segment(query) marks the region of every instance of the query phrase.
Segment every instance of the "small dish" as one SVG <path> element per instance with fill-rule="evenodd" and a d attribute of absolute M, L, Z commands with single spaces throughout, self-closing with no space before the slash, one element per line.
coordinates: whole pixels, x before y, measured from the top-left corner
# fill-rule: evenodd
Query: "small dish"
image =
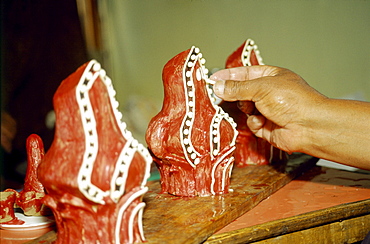
<path fill-rule="evenodd" d="M 5 224 L 0 224 L 0 228 L 6 230 L 20 231 L 27 230 L 34 230 L 44 228 L 55 224 L 55 221 L 53 216 L 26 216 L 22 213 L 16 212 L 15 215 L 18 219 L 24 221 L 24 223 L 19 225 Z"/>

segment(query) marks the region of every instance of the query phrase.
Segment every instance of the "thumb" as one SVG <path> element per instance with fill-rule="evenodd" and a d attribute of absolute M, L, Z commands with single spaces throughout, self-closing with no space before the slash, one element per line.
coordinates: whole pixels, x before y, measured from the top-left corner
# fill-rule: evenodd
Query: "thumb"
<path fill-rule="evenodd" d="M 214 87 L 214 91 L 216 95 L 224 100 L 229 101 L 244 100 L 257 100 L 259 95 L 264 95 L 262 91 L 266 89 L 266 85 L 269 81 L 269 77 L 270 78 L 277 75 L 281 72 L 285 70 L 281 68 L 272 66 L 262 65 L 263 66 L 258 65 L 256 66 L 248 66 L 226 69 L 218 71 L 211 76 L 210 78 L 215 81 Z"/>
<path fill-rule="evenodd" d="M 241 82 L 229 80 L 225 81 L 226 80 L 218 80 L 220 81 L 216 81 L 213 88 L 216 95 L 224 100 L 228 101 L 245 100 L 247 99 L 238 99 L 238 94 L 242 88 L 237 84 L 239 83 L 243 83 Z"/>
<path fill-rule="evenodd" d="M 261 83 L 257 81 L 260 79 L 254 79 L 256 80 L 245 81 L 223 80 L 216 81 L 213 87 L 215 94 L 222 99 L 228 101 L 254 101 L 254 99 L 261 91 Z"/>

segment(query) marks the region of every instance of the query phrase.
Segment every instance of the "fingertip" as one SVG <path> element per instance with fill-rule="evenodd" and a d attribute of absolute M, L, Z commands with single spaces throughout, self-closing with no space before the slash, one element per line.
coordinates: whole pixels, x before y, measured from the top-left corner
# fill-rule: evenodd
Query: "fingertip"
<path fill-rule="evenodd" d="M 224 69 L 225 70 L 219 70 L 214 73 L 210 76 L 210 80 L 211 79 L 215 81 L 223 80 L 227 80 L 229 75 L 229 72 L 228 71 Z"/>
<path fill-rule="evenodd" d="M 225 80 L 217 80 L 213 86 L 213 89 L 216 95 L 220 97 L 224 94 L 225 86 Z"/>
<path fill-rule="evenodd" d="M 265 117 L 264 117 L 260 115 L 250 115 L 247 120 L 247 124 L 251 131 L 258 137 L 262 137 L 262 129 L 264 125 L 266 120 Z"/>

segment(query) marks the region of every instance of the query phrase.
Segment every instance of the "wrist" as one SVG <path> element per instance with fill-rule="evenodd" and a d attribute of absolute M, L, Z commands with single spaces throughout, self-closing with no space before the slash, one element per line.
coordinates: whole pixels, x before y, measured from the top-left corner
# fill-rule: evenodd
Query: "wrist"
<path fill-rule="evenodd" d="M 305 145 L 302 152 L 321 158 L 365 169 L 370 169 L 370 152 L 368 149 L 368 144 L 370 136 L 369 124 L 370 118 L 370 103 L 349 100 L 333 99 L 326 98 L 318 107 L 313 106 L 314 111 L 307 118 L 307 128 L 305 136 Z"/>
<path fill-rule="evenodd" d="M 332 122 L 336 120 L 331 113 L 330 104 L 332 100 L 326 97 L 322 97 L 321 99 L 317 99 L 314 103 L 310 104 L 308 109 L 304 115 L 302 132 L 302 139 L 301 152 L 315 156 L 321 157 L 326 146 L 329 137 L 333 137 L 333 132 L 331 131 L 335 125 Z"/>

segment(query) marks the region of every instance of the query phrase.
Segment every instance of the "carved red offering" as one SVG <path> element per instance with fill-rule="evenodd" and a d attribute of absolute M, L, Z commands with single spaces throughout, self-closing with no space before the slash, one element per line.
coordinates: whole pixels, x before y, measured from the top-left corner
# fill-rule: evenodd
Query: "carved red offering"
<path fill-rule="evenodd" d="M 232 116 L 237 124 L 238 135 L 236 142 L 236 149 L 234 154 L 235 162 L 238 167 L 244 167 L 248 165 L 263 165 L 273 163 L 286 162 L 288 159 L 287 153 L 274 147 L 266 141 L 257 137 L 251 132 L 246 123 L 247 119 L 247 115 L 239 109 L 236 102 L 229 102 L 223 101 L 220 105 L 223 109 Z M 257 46 L 252 39 L 248 39 L 234 52 L 227 58 L 226 64 L 226 68 L 257 65 L 264 65 Z M 259 113 L 256 109 L 254 113 Z"/>
<path fill-rule="evenodd" d="M 213 90 L 208 82 L 208 71 L 204 66 L 205 60 L 200 52 L 199 48 L 193 47 L 170 59 L 164 67 L 162 75 L 164 90 L 164 98 L 162 110 L 150 121 L 146 134 L 146 141 L 161 175 L 161 183 L 162 193 L 168 193 L 179 196 L 206 196 L 227 193 L 230 181 L 230 176 L 234 160 L 233 155 L 237 133 L 235 123 L 230 116 L 222 110 L 222 108 L 214 104 Z"/>
<path fill-rule="evenodd" d="M 14 208 L 21 208 L 24 215 L 32 216 L 47 215 L 51 214 L 50 210 L 42 203 L 42 201 L 45 195 L 44 189 L 37 177 L 37 169 L 44 156 L 44 147 L 41 138 L 35 134 L 31 134 L 27 139 L 26 143 L 27 159 L 27 168 L 23 190 L 20 193 L 13 189 L 7 189 L 3 192 L 1 192 L 1 212 L 0 223 L 5 224 L 3 223 L 15 225 L 23 224 L 24 222 L 15 217 Z"/>
<path fill-rule="evenodd" d="M 145 204 L 141 201 L 143 194 L 147 191 L 146 182 L 149 176 L 152 159 L 147 149 L 136 140 L 126 128 L 126 124 L 121 121 L 122 115 L 118 110 L 118 103 L 115 98 L 115 92 L 110 79 L 97 61 L 92 60 L 82 66 L 62 82 L 55 94 L 53 99 L 56 116 L 56 130 L 53 142 L 38 170 L 38 176 L 48 193 L 44 199 L 45 204 L 51 208 L 54 214 L 57 226 L 57 243 L 128 243 L 141 242 L 145 240 L 142 225 L 142 215 Z"/>
<path fill-rule="evenodd" d="M 38 179 L 37 174 L 37 169 L 42 160 L 44 156 L 44 148 L 42 140 L 37 134 L 32 134 L 27 138 L 26 145 L 28 163 L 25 180 L 24 187 L 17 198 L 16 202 L 18 206 L 22 209 L 25 215 L 35 216 L 38 215 L 47 215 L 51 214 L 50 210 L 42 203 L 42 199 L 44 198 L 45 194 L 44 187 Z"/>

